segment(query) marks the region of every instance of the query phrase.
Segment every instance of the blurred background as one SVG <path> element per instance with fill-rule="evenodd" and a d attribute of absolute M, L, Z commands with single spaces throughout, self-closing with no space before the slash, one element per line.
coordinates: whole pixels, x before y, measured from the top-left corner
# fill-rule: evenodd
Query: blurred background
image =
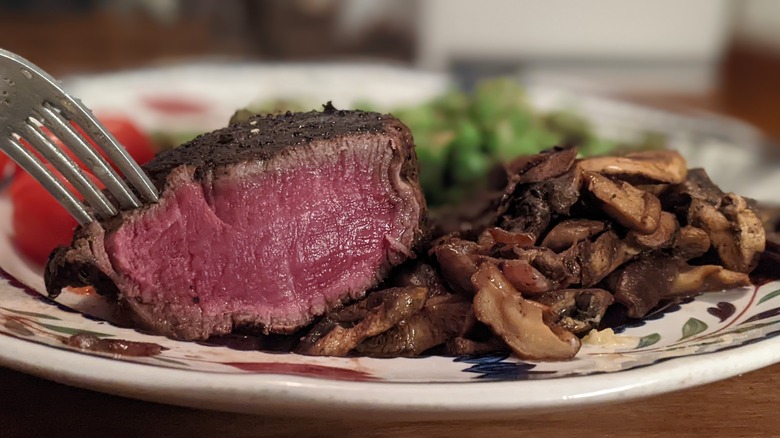
<path fill-rule="evenodd" d="M 21 54 L 57 76 L 115 70 L 207 59 L 227 61 L 246 60 L 273 61 L 379 61 L 453 73 L 466 87 L 481 77 L 508 73 L 519 74 L 530 83 L 538 82 L 609 93 L 646 102 L 672 102 L 719 111 L 748 120 L 775 137 L 780 137 L 780 112 L 775 109 L 780 93 L 776 78 L 780 76 L 780 2 L 773 0 L 615 0 L 584 1 L 545 0 L 236 0 L 0 0 L 0 46 Z"/>

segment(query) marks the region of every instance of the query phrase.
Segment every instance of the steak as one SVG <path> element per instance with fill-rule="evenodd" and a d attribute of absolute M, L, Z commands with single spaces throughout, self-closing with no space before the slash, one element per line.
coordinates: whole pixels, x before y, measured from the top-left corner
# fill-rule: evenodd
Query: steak
<path fill-rule="evenodd" d="M 64 286 L 94 285 L 101 293 L 114 295 L 141 328 L 178 339 L 195 340 L 229 333 L 238 328 L 258 328 L 267 333 L 291 333 L 346 301 L 358 299 L 386 277 L 390 269 L 413 255 L 415 247 L 421 240 L 426 204 L 419 184 L 417 163 L 411 131 L 392 116 L 360 111 L 340 111 L 327 104 L 324 111 L 256 117 L 201 136 L 176 149 L 161 153 L 144 168 L 162 194 L 158 203 L 123 212 L 119 216 L 78 228 L 70 246 L 56 249 L 47 265 L 45 279 L 49 294 L 56 296 Z"/>

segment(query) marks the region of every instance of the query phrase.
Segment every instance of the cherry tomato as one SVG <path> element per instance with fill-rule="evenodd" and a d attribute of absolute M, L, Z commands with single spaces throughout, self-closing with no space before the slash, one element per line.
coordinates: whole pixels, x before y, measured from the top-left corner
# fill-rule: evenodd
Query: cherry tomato
<path fill-rule="evenodd" d="M 113 116 L 103 116 L 98 118 L 105 127 L 127 151 L 132 158 L 140 164 L 144 164 L 152 159 L 155 154 L 155 147 L 151 140 L 134 124 L 126 118 Z M 116 167 L 102 150 L 90 139 L 88 140 L 96 150 L 116 169 Z M 49 138 L 60 148 L 67 151 L 63 146 L 59 139 L 50 133 Z M 85 133 L 80 127 L 74 124 L 74 128 L 83 134 Z M 78 160 L 77 160 L 83 168 L 87 168 Z M 69 151 L 69 155 L 73 156 Z"/>
<path fill-rule="evenodd" d="M 36 263 L 43 264 L 52 250 L 59 245 L 69 244 L 76 222 L 56 200 L 33 178 L 25 172 L 19 171 L 14 177 L 9 190 L 9 195 L 13 204 L 13 215 L 12 219 L 14 232 L 13 240 L 20 252 Z M 150 139 L 144 134 L 129 120 L 121 117 L 105 116 L 99 118 L 107 129 L 139 164 L 144 164 L 154 157 L 155 149 Z M 55 136 L 49 135 L 56 145 L 71 154 Z M 0 171 L 6 169 L 3 159 L 5 155 L 0 153 Z M 102 186 L 93 175 L 88 175 L 101 189 Z M 106 158 L 101 149 L 96 148 Z M 75 129 L 81 129 L 74 125 Z"/>
<path fill-rule="evenodd" d="M 0 182 L 4 181 L 7 178 L 14 174 L 16 165 L 4 152 L 0 152 Z"/>
<path fill-rule="evenodd" d="M 122 117 L 110 116 L 98 117 L 105 127 L 128 152 L 133 159 L 140 164 L 144 164 L 154 157 L 156 149 L 152 141 L 129 120 Z M 16 164 L 0 152 L 0 181 L 4 175 L 14 175 L 16 168 Z M 43 128 L 54 145 L 65 152 L 79 164 L 81 168 L 88 170 L 86 166 L 52 133 L 48 129 Z M 102 157 L 106 159 L 112 167 L 117 168 L 107 156 L 90 138 L 89 141 Z M 21 139 L 21 143 L 31 150 L 31 147 L 26 140 Z M 85 133 L 79 126 L 73 124 L 74 128 L 83 134 Z M 7 159 L 11 163 L 6 166 L 3 159 Z M 39 153 L 35 152 L 39 159 L 43 159 Z"/>
<path fill-rule="evenodd" d="M 20 172 L 14 179 L 9 189 L 9 195 L 13 204 L 12 224 L 13 228 L 12 240 L 20 252 L 32 261 L 41 265 L 45 263 L 52 250 L 58 246 L 70 243 L 73 231 L 77 223 L 55 199 L 52 195 L 45 190 L 34 178 L 25 172 Z M 88 174 L 91 180 L 102 187 L 95 177 Z M 69 189 L 74 190 L 70 184 L 65 184 Z"/>
<path fill-rule="evenodd" d="M 127 118 L 115 116 L 100 116 L 99 114 L 98 118 L 105 127 L 128 152 L 132 158 L 140 164 L 144 164 L 149 161 L 155 156 L 156 150 L 154 145 L 148 136 L 144 133 L 132 122 Z"/>

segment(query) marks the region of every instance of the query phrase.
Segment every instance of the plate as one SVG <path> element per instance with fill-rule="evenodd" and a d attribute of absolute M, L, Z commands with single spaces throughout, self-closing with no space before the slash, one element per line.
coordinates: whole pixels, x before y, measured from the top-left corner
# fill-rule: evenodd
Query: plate
<path fill-rule="evenodd" d="M 280 413 L 311 416 L 352 417 L 356 414 L 385 417 L 403 414 L 405 419 L 465 418 L 564 409 L 647 396 L 723 379 L 780 361 L 780 281 L 703 295 L 632 325 L 620 327 L 608 344 L 585 344 L 575 360 L 553 363 L 524 362 L 505 355 L 381 359 L 363 358 L 326 358 L 243 350 L 241 345 L 221 346 L 176 341 L 116 326 L 100 318 L 106 311 L 98 298 L 63 292 L 56 302 L 44 297 L 42 276 L 19 256 L 9 242 L 11 208 L 7 199 L 0 200 L 0 364 L 58 382 L 145 400 L 195 407 L 247 413 Z M 64 84 L 96 112 L 120 111 L 133 117 L 147 129 L 211 129 L 223 125 L 234 109 L 255 100 L 272 97 L 330 100 L 344 108 L 359 99 L 368 99 L 387 106 L 412 103 L 442 92 L 449 82 L 442 76 L 383 66 L 268 66 L 248 65 L 194 65 L 70 79 Z M 759 133 L 735 121 L 704 116 L 681 116 L 592 96 L 583 96 L 535 85 L 528 93 L 537 106 L 586 109 L 604 134 L 617 138 L 639 135 L 647 125 L 665 133 L 693 164 L 707 167 L 715 181 L 729 189 L 763 200 L 780 200 L 775 192 L 780 180 L 775 164 L 762 156 Z M 160 356 L 128 357 L 79 350 L 66 346 L 62 340 L 78 332 L 90 332 L 100 337 L 157 343 L 164 348 Z"/>

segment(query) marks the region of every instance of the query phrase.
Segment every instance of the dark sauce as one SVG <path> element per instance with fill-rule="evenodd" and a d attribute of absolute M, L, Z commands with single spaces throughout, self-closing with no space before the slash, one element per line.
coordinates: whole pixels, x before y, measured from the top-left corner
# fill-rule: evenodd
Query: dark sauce
<path fill-rule="evenodd" d="M 62 342 L 66 345 L 79 349 L 132 357 L 144 357 L 160 355 L 164 348 L 160 345 L 153 343 L 132 341 L 120 339 L 104 339 L 88 333 L 78 333 L 67 338 Z"/>

